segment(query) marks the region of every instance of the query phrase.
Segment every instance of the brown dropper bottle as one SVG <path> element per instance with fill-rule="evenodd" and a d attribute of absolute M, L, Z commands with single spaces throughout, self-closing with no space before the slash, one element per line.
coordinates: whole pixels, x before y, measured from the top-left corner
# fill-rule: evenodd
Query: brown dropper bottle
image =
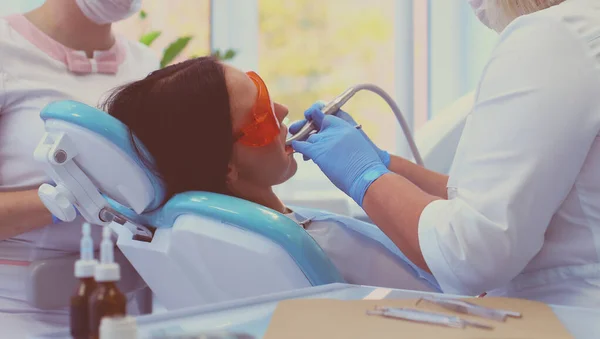
<path fill-rule="evenodd" d="M 103 230 L 103 239 L 101 245 L 101 261 L 96 267 L 94 276 L 97 286 L 90 298 L 89 304 L 90 318 L 90 339 L 98 339 L 101 320 L 105 317 L 122 316 L 126 316 L 126 297 L 118 288 L 116 284 L 120 279 L 120 268 L 114 261 L 114 252 L 113 243 L 111 240 L 111 229 L 105 226 Z"/>
<path fill-rule="evenodd" d="M 75 339 L 89 339 L 89 302 L 90 296 L 97 286 L 94 277 L 94 271 L 98 262 L 93 258 L 93 241 L 91 237 L 91 225 L 85 222 L 82 227 L 82 236 L 80 244 L 80 258 L 75 264 L 75 277 L 80 280 L 74 295 L 70 298 L 70 330 L 71 336 Z"/>

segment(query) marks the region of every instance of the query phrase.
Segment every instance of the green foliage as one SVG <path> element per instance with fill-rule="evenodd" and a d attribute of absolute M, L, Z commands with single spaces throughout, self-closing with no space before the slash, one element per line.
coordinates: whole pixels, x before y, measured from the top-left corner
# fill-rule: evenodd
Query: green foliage
<path fill-rule="evenodd" d="M 394 0 L 375 0 L 369 1 L 351 0 L 297 0 L 293 1 L 271 0 L 259 0 L 259 73 L 266 82 L 274 100 L 288 106 L 291 120 L 301 119 L 305 109 L 318 100 L 330 100 L 350 86 L 360 82 L 372 82 L 388 90 L 394 90 L 393 62 L 394 58 L 393 27 Z M 393 121 L 393 116 L 383 101 L 371 94 L 361 93 L 348 102 L 344 108 L 359 121 L 370 136 L 376 139 L 383 119 Z"/>
<path fill-rule="evenodd" d="M 178 38 L 172 42 L 164 49 L 160 65 L 161 69 L 165 67 L 175 60 L 185 49 L 193 38 L 193 36 L 183 36 Z M 153 42 L 161 36 L 162 32 L 160 31 L 152 31 L 144 34 L 140 37 L 139 42 L 147 46 L 151 46 Z M 237 50 L 229 49 L 225 51 L 217 50 L 213 51 L 212 55 L 222 61 L 232 60 L 237 54 Z M 148 16 L 147 12 L 141 10 L 139 16 L 140 20 L 145 20 Z M 195 54 L 189 57 L 191 58 L 195 58 L 199 56 Z"/>
<path fill-rule="evenodd" d="M 222 52 L 219 50 L 215 50 L 212 54 L 212 56 L 222 61 L 225 61 L 233 59 L 237 54 L 237 51 L 236 51 L 232 49 L 229 49 L 224 52 Z"/>
<path fill-rule="evenodd" d="M 160 63 L 161 68 L 162 68 L 170 64 L 185 48 L 188 44 L 192 38 L 192 36 L 185 36 L 179 38 L 173 42 L 166 48 L 164 50 L 162 59 Z"/>
<path fill-rule="evenodd" d="M 143 44 L 147 46 L 149 46 L 163 33 L 160 31 L 152 31 L 152 32 L 145 34 L 138 40 Z"/>

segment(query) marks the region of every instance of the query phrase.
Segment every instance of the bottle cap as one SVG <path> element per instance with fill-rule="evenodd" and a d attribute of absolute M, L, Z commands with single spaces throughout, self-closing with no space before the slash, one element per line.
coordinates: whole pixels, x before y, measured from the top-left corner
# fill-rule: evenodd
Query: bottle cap
<path fill-rule="evenodd" d="M 133 317 L 129 316 L 116 316 L 114 317 L 106 317 L 102 318 L 100 327 L 99 331 L 100 339 L 137 339 L 137 326 L 136 321 Z"/>
<path fill-rule="evenodd" d="M 75 277 L 80 278 L 93 278 L 95 275 L 95 271 L 97 264 L 98 266 L 98 261 L 96 260 L 78 260 L 75 264 Z"/>
<path fill-rule="evenodd" d="M 114 263 L 101 263 L 96 266 L 94 274 L 94 279 L 98 282 L 115 282 L 120 280 L 120 268 L 118 264 Z"/>

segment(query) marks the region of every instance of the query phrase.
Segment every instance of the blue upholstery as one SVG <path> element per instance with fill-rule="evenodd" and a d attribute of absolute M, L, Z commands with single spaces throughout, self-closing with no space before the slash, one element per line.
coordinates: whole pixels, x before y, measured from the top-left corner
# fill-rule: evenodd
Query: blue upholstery
<path fill-rule="evenodd" d="M 158 194 L 155 198 L 151 211 L 140 215 L 107 197 L 109 204 L 116 210 L 132 220 L 145 225 L 161 228 L 170 228 L 179 216 L 187 214 L 199 215 L 218 220 L 226 224 L 233 225 L 265 237 L 283 248 L 295 262 L 313 286 L 345 281 L 320 247 L 307 233 L 292 220 L 275 211 L 248 201 L 229 196 L 205 192 L 188 192 L 174 196 L 163 206 L 158 208 L 164 197 L 164 189 L 159 180 L 151 173 L 146 172 Z M 99 110 L 78 102 L 70 101 L 60 101 L 48 105 L 41 113 L 42 120 L 54 119 L 65 121 L 87 129 L 103 136 L 116 145 L 133 159 L 144 169 L 131 144 L 127 127 L 115 118 Z M 144 147 L 140 147 L 144 155 L 151 159 Z M 143 145 L 138 140 L 138 145 Z"/>

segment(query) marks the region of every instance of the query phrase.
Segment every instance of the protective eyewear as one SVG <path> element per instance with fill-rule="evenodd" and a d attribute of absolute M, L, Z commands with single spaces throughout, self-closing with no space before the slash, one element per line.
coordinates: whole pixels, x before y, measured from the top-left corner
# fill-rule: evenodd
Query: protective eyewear
<path fill-rule="evenodd" d="M 234 141 L 248 146 L 259 147 L 270 144 L 280 133 L 280 123 L 275 114 L 274 104 L 271 99 L 266 85 L 256 72 L 247 72 L 248 77 L 253 81 L 257 89 L 257 98 L 251 110 L 251 114 L 252 120 L 247 124 L 238 132 L 234 134 Z"/>

